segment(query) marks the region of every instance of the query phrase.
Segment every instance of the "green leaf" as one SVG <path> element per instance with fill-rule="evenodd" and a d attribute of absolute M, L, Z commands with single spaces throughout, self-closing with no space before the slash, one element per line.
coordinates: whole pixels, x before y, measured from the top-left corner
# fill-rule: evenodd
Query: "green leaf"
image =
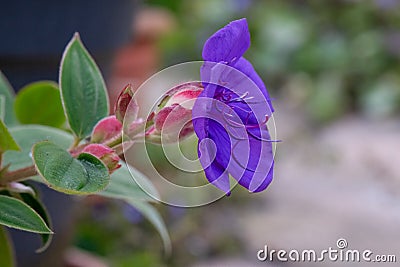
<path fill-rule="evenodd" d="M 27 204 L 34 210 L 38 213 L 45 222 L 48 227 L 51 228 L 51 222 L 47 212 L 45 208 L 40 201 L 33 196 L 33 195 L 26 193 L 21 193 L 20 195 L 23 201 Z M 50 244 L 53 236 L 52 234 L 41 234 L 42 242 L 42 246 L 38 249 L 35 251 L 38 253 L 42 252 L 46 250 Z"/>
<path fill-rule="evenodd" d="M 119 199 L 127 199 L 147 201 L 154 201 L 154 198 L 150 197 L 153 196 L 159 198 L 159 194 L 146 176 L 145 176 L 137 170 L 130 166 L 131 174 L 125 162 L 121 162 L 121 168 L 115 171 L 111 176 L 110 182 L 106 189 L 96 194 L 98 194 L 107 197 Z M 135 182 L 139 180 L 140 186 Z"/>
<path fill-rule="evenodd" d="M 56 83 L 49 81 L 40 81 L 28 85 L 21 89 L 15 98 L 14 107 L 15 113 L 19 121 L 23 124 L 38 124 L 56 127 L 61 127 L 65 122 L 65 116 L 61 102 L 59 89 Z"/>
<path fill-rule="evenodd" d="M 11 267 L 15 266 L 15 261 L 14 254 L 12 248 L 11 240 L 8 235 L 8 234 L 4 228 L 0 226 L 0 266 L 5 267 Z"/>
<path fill-rule="evenodd" d="M 15 125 L 17 124 L 17 120 L 14 114 L 13 110 L 14 96 L 14 92 L 11 86 L 1 71 L 0 72 L 0 114 L 4 117 L 0 117 L 4 121 L 6 125 L 11 126 Z"/>
<path fill-rule="evenodd" d="M 14 150 L 19 151 L 20 149 L 19 147 L 9 132 L 2 120 L 0 120 L 0 153 L 2 153 L 8 150 Z"/>
<path fill-rule="evenodd" d="M 0 195 L 0 224 L 10 227 L 30 232 L 39 233 L 51 234 L 53 233 L 47 226 L 45 222 L 36 211 L 20 200 L 9 196 Z"/>
<path fill-rule="evenodd" d="M 99 69 L 83 45 L 78 34 L 76 33 L 65 49 L 60 66 L 60 74 L 59 81 L 61 92 L 61 96 L 64 110 L 70 126 L 72 130 L 78 138 L 82 139 L 90 134 L 96 123 L 102 118 L 108 115 L 109 111 L 107 90 L 103 78 Z"/>
<path fill-rule="evenodd" d="M 50 187 L 58 191 L 70 194 L 88 194 L 95 193 L 105 188 L 109 182 L 110 178 L 108 170 L 101 160 L 90 154 L 83 153 L 78 156 L 78 158 L 74 158 L 64 149 L 48 141 L 44 141 L 38 143 L 33 146 L 32 151 L 33 160 L 36 166 L 38 172 L 46 181 Z"/>
<path fill-rule="evenodd" d="M 127 203 L 134 207 L 146 217 L 153 225 L 156 228 L 160 235 L 163 241 L 165 251 L 167 255 L 169 255 L 171 251 L 171 241 L 166 227 L 163 220 L 157 210 L 150 204 L 146 202 L 129 199 L 130 200 L 126 200 Z"/>
<path fill-rule="evenodd" d="M 0 120 L 4 121 L 5 115 L 5 111 L 6 99 L 4 95 L 0 95 Z"/>
<path fill-rule="evenodd" d="M 10 164 L 9 170 L 11 171 L 22 168 L 27 167 L 33 164 L 31 156 L 30 156 L 32 147 L 35 143 L 46 140 L 54 142 L 62 148 L 67 149 L 73 141 L 72 135 L 58 129 L 46 126 L 34 125 L 23 125 L 10 128 L 10 132 L 14 138 L 21 148 L 21 152 L 14 151 L 10 151 L 6 152 L 3 156 L 3 161 L 5 165 Z"/>

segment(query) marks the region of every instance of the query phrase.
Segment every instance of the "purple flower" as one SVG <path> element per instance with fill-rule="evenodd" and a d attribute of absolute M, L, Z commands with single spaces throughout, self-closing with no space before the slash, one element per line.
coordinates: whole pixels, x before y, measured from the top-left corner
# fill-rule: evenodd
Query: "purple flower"
<path fill-rule="evenodd" d="M 230 193 L 229 174 L 252 193 L 264 190 L 272 182 L 274 164 L 271 140 L 266 124 L 273 111 L 270 97 L 263 82 L 254 69 L 250 62 L 245 59 L 243 55 L 250 45 L 250 37 L 246 19 L 241 19 L 232 22 L 212 35 L 206 42 L 203 48 L 202 56 L 205 61 L 201 69 L 201 77 L 204 89 L 195 102 L 192 113 L 194 130 L 199 139 L 198 148 L 198 155 L 208 181 L 229 195 Z"/>

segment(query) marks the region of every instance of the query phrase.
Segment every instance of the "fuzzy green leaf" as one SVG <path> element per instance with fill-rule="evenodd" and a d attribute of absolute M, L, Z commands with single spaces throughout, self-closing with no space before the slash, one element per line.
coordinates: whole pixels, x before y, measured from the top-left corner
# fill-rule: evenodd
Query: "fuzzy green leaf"
<path fill-rule="evenodd" d="M 48 141 L 43 141 L 34 145 L 32 149 L 32 156 L 38 172 L 50 187 L 58 191 L 69 194 L 92 194 L 104 189 L 109 182 L 110 178 L 108 168 L 97 158 L 90 154 L 83 153 L 78 156 L 78 158 L 73 158 L 68 151 Z"/>
<path fill-rule="evenodd" d="M 21 193 L 20 195 L 23 201 L 27 204 L 40 215 L 45 222 L 47 226 L 51 228 L 51 222 L 47 212 L 45 208 L 39 200 L 37 199 L 32 195 L 28 193 Z M 41 234 L 42 244 L 42 246 L 38 249 L 35 251 L 38 253 L 45 251 L 51 243 L 53 235 L 51 234 Z"/>
<path fill-rule="evenodd" d="M 10 128 L 10 132 L 14 138 L 21 148 L 21 152 L 15 151 L 9 151 L 5 153 L 3 157 L 3 161 L 5 165 L 10 164 L 9 170 L 11 171 L 22 168 L 27 167 L 33 164 L 32 159 L 30 155 L 32 147 L 35 143 L 46 140 L 54 142 L 62 148 L 67 149 L 73 141 L 72 135 L 68 133 L 52 127 L 37 125 L 23 125 Z"/>
<path fill-rule="evenodd" d="M 9 196 L 0 195 L 0 224 L 10 227 L 30 232 L 47 234 L 51 234 L 53 233 L 48 227 L 45 222 L 36 211 L 20 200 Z"/>
<path fill-rule="evenodd" d="M 11 240 L 8 235 L 5 228 L 0 226 L 0 266 L 5 267 L 11 267 L 15 266 L 14 254 L 12 248 Z"/>
<path fill-rule="evenodd" d="M 65 49 L 60 66 L 60 74 L 59 81 L 62 101 L 65 113 L 71 128 L 77 137 L 81 139 L 89 135 L 97 122 L 102 118 L 108 115 L 109 111 L 107 90 L 103 78 L 99 69 L 82 43 L 78 34 L 76 33 Z"/>
<path fill-rule="evenodd" d="M 31 83 L 20 90 L 15 99 L 14 106 L 15 113 L 19 121 L 23 124 L 35 124 L 46 125 L 56 127 L 61 127 L 65 122 L 65 116 L 61 102 L 59 89 L 56 83 L 49 81 L 41 81 L 39 82 Z"/>
<path fill-rule="evenodd" d="M 19 151 L 20 149 L 19 147 L 9 132 L 2 120 L 0 120 L 0 153 L 2 153 L 8 150 L 12 150 Z"/>
<path fill-rule="evenodd" d="M 14 96 L 14 92 L 11 86 L 1 71 L 0 72 L 0 119 L 2 119 L 6 125 L 11 126 L 15 125 L 17 124 L 17 120 L 14 114 L 13 110 Z"/>

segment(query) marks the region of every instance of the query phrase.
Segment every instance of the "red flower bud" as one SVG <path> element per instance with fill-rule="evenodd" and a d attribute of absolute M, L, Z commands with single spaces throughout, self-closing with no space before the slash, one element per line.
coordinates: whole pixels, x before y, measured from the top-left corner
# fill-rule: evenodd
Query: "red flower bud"
<path fill-rule="evenodd" d="M 134 137 L 138 134 L 142 132 L 143 132 L 146 122 L 141 118 L 139 118 L 132 122 L 127 129 L 126 132 L 129 137 Z"/>
<path fill-rule="evenodd" d="M 124 87 L 122 91 L 120 93 L 115 104 L 114 112 L 115 112 L 116 117 L 122 124 L 126 114 L 128 114 L 128 122 L 130 122 L 134 121 L 137 117 L 139 108 L 137 103 L 135 99 L 133 98 L 134 92 L 131 84 L 128 84 L 128 85 Z"/>
<path fill-rule="evenodd" d="M 194 101 L 199 95 L 202 92 L 203 88 L 200 82 L 190 82 L 178 86 L 172 89 L 166 94 L 171 96 L 170 97 L 167 102 L 165 106 L 171 106 L 174 104 L 178 104 L 185 108 L 190 109 L 194 106 Z"/>
<path fill-rule="evenodd" d="M 98 158 L 106 165 L 109 170 L 110 174 L 122 166 L 119 163 L 120 159 L 113 149 L 101 144 L 89 144 L 89 145 L 85 147 L 82 151 L 82 153 L 87 153 L 92 155 Z"/>
<path fill-rule="evenodd" d="M 192 134 L 193 132 L 193 128 L 191 119 L 192 117 L 192 109 L 195 100 L 202 91 L 203 88 L 200 82 L 193 82 L 187 83 L 175 87 L 166 93 L 165 97 L 163 98 L 158 106 L 160 109 L 151 114 L 148 119 L 148 125 L 152 126 L 146 130 L 146 140 L 156 143 L 160 143 L 161 139 L 165 142 L 176 142 Z"/>
<path fill-rule="evenodd" d="M 117 121 L 116 116 L 113 115 L 108 117 L 104 118 L 97 123 L 92 132 L 91 138 L 91 142 L 96 143 L 102 143 L 113 138 L 117 137 L 121 134 L 122 130 L 122 124 L 118 119 Z"/>

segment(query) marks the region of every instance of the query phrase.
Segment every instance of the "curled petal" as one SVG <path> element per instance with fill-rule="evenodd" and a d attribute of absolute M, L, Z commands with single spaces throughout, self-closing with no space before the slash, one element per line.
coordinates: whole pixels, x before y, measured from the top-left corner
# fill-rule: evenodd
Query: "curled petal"
<path fill-rule="evenodd" d="M 274 163 L 273 158 L 272 145 L 266 123 L 273 111 L 271 99 L 263 82 L 251 64 L 243 56 L 250 44 L 250 37 L 246 20 L 242 19 L 232 22 L 211 36 L 204 45 L 202 55 L 205 62 L 201 68 L 200 73 L 204 90 L 198 97 L 193 107 L 193 124 L 194 130 L 199 139 L 198 150 L 200 162 L 204 169 L 207 179 L 217 187 L 228 194 L 230 189 L 229 180 L 230 175 L 251 192 L 258 192 L 264 190 L 272 180 Z"/>
<path fill-rule="evenodd" d="M 230 64 L 234 64 L 245 52 L 249 48 L 250 44 L 250 36 L 246 19 L 242 19 L 231 22 L 227 25 L 212 35 L 206 42 L 203 48 L 202 56 L 205 61 L 220 62 L 224 62 Z"/>
<path fill-rule="evenodd" d="M 223 191 L 228 195 L 230 195 L 230 189 L 229 174 L 227 168 L 230 158 L 230 152 L 229 137 L 223 127 L 216 122 L 211 120 L 207 122 L 211 125 L 209 133 L 208 131 L 209 138 L 199 140 L 198 151 L 199 160 L 203 167 L 207 180 L 218 188 Z"/>

